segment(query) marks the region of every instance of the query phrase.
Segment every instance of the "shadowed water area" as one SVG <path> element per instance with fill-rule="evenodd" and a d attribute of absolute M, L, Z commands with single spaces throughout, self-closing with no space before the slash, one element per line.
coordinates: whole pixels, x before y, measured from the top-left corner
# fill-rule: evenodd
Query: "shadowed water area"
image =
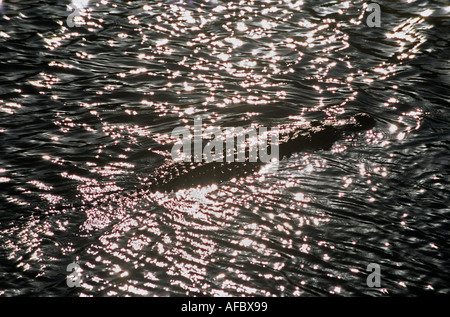
<path fill-rule="evenodd" d="M 260 1 L 13 1 L 4 0 L 0 15 L 0 296 L 34 295 L 39 296 L 349 296 L 432 295 L 449 293 L 450 165 L 450 7 L 448 1 L 414 0 L 380 1 L 381 19 L 380 27 L 367 26 L 369 1 L 296 0 Z M 350 129 L 312 149 L 302 144 L 280 159 L 277 171 L 238 173 L 213 184 L 155 189 L 155 174 L 161 182 L 175 142 L 171 131 L 182 126 L 192 131 L 195 117 L 201 117 L 204 135 L 211 128 L 285 127 L 292 130 L 317 124 L 336 126 L 360 112 L 369 115 L 376 123 L 366 129 Z M 369 287 L 366 281 L 370 262 L 381 266 L 381 287 Z M 69 287 L 67 266 L 75 261 L 83 271 L 79 287 Z M 196 174 L 191 179 L 200 182 Z"/>

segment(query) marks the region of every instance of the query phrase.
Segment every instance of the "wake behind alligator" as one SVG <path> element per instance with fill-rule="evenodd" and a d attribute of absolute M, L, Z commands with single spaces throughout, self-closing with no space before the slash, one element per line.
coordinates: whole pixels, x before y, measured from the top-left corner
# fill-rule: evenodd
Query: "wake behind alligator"
<path fill-rule="evenodd" d="M 147 182 L 150 191 L 154 192 L 159 191 L 164 192 L 222 183 L 223 182 L 248 176 L 257 172 L 266 164 L 259 159 L 255 162 L 250 161 L 247 156 L 244 162 L 180 162 L 168 161 L 158 168 Z M 375 126 L 375 120 L 369 115 L 361 112 L 342 122 L 322 123 L 314 121 L 307 127 L 298 127 L 280 131 L 279 142 L 279 158 L 288 157 L 297 152 L 324 149 L 329 149 L 336 141 L 340 139 L 346 134 L 354 132 L 369 130 Z"/>

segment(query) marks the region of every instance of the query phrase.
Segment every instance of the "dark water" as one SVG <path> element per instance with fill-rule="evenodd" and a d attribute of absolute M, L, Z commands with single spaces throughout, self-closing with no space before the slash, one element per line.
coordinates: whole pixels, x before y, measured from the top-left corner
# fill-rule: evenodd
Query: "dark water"
<path fill-rule="evenodd" d="M 247 296 L 406 295 L 450 293 L 449 258 L 450 52 L 450 9 L 448 1 L 381 1 L 381 27 L 367 27 L 366 1 L 305 0 L 301 1 L 192 1 L 186 5 L 170 1 L 90 1 L 78 27 L 67 27 L 69 1 L 5 1 L 0 27 L 0 295 L 75 296 L 114 296 L 243 295 Z M 302 153 L 281 161 L 278 172 L 262 177 L 258 175 L 220 185 L 168 193 L 150 193 L 145 179 L 162 163 L 172 147 L 170 132 L 178 126 L 192 126 L 194 116 L 202 116 L 204 127 L 271 126 L 346 117 L 358 112 L 370 113 L 377 121 L 375 129 L 342 139 L 330 149 Z M 83 271 L 80 287 L 67 286 L 67 265 L 76 261 Z M 370 288 L 366 282 L 370 262 L 381 266 L 381 286 Z"/>

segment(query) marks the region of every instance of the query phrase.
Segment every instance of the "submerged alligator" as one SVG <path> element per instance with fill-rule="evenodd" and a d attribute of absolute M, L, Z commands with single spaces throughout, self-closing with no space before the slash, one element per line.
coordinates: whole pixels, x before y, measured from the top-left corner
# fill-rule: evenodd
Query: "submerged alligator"
<path fill-rule="evenodd" d="M 254 173 L 261 169 L 265 163 L 260 160 L 253 162 L 247 158 L 244 162 L 180 162 L 168 161 L 158 168 L 148 182 L 149 189 L 153 192 L 160 191 L 162 192 L 216 184 L 227 181 L 244 177 Z M 333 144 L 347 133 L 369 130 L 375 126 L 375 120 L 368 114 L 361 113 L 353 116 L 341 124 L 333 123 L 321 123 L 314 120 L 308 127 L 296 128 L 284 133 L 280 133 L 279 142 L 279 158 L 288 157 L 297 152 L 310 150 L 329 149 Z"/>

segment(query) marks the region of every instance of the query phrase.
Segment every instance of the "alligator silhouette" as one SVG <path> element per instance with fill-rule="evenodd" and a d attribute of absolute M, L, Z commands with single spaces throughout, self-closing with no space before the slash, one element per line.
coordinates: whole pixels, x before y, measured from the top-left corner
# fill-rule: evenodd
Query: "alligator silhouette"
<path fill-rule="evenodd" d="M 265 163 L 261 161 L 251 162 L 247 157 L 245 161 L 241 162 L 179 162 L 169 161 L 157 168 L 152 177 L 148 181 L 149 190 L 153 192 L 160 191 L 161 192 L 184 189 L 221 183 L 233 179 L 238 179 L 255 173 L 263 167 Z M 321 123 L 317 121 L 313 121 L 308 127 L 298 127 L 286 133 L 280 133 L 279 140 L 279 158 L 288 157 L 297 152 L 325 149 L 329 149 L 333 144 L 347 133 L 369 130 L 375 126 L 375 120 L 369 114 L 361 113 L 353 116 L 340 124 L 336 122 L 330 123 Z"/>

